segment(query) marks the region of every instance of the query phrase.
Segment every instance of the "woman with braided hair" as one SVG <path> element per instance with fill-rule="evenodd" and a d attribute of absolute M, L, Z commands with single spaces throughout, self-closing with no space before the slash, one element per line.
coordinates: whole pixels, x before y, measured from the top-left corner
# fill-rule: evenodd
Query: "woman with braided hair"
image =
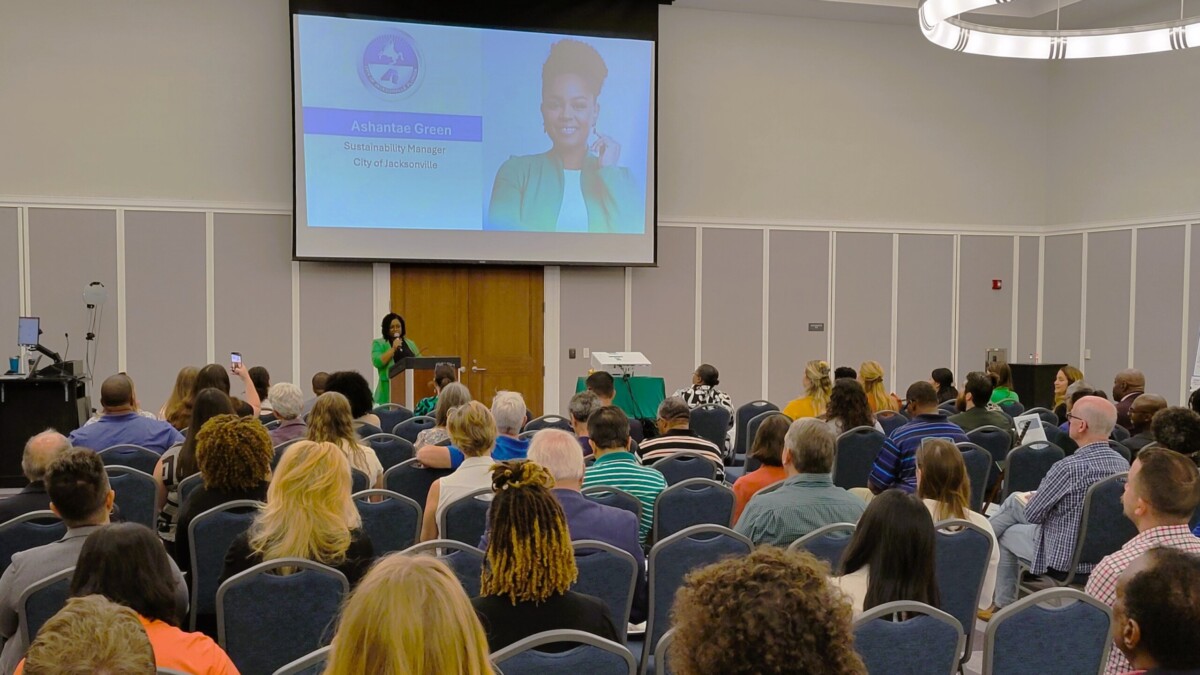
<path fill-rule="evenodd" d="M 488 518 L 488 542 L 480 596 L 471 600 L 487 634 L 489 648 L 493 652 L 534 634 L 548 630 L 571 629 L 589 632 L 610 640 L 619 641 L 618 633 L 605 604 L 597 598 L 569 591 L 578 576 L 570 535 L 562 509 L 550 491 L 554 481 L 548 470 L 526 459 L 496 463 L 492 468 L 493 499 Z"/>
<path fill-rule="evenodd" d="M 808 417 L 820 417 L 826 414 L 832 390 L 831 370 L 829 364 L 822 360 L 813 360 L 806 363 L 803 378 L 803 385 L 805 392 L 805 396 L 795 399 L 787 404 L 782 413 L 793 420 Z"/>

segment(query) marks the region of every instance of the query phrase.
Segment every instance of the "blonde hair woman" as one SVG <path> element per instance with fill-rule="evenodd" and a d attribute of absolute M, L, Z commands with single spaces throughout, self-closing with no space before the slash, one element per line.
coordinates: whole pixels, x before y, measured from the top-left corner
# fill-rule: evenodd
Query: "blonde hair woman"
<path fill-rule="evenodd" d="M 900 403 L 894 395 L 888 393 L 884 383 L 884 373 L 882 365 L 878 361 L 868 360 L 861 363 L 859 370 L 859 377 L 867 396 L 868 403 L 873 414 L 884 410 L 899 411 Z"/>
<path fill-rule="evenodd" d="M 159 412 L 159 418 L 169 423 L 178 430 L 186 428 L 190 420 L 190 412 L 194 393 L 193 388 L 199 370 L 192 366 L 186 366 L 178 372 L 173 389 L 168 399 Z"/>
<path fill-rule="evenodd" d="M 830 367 L 826 361 L 815 360 L 807 362 L 803 378 L 803 384 L 806 395 L 790 402 L 782 412 L 793 420 L 808 417 L 819 417 L 825 415 L 832 390 L 832 383 Z"/>
<path fill-rule="evenodd" d="M 493 463 L 491 455 L 496 443 L 498 431 L 491 411 L 479 401 L 473 401 L 450 411 L 447 420 L 447 428 L 452 442 L 464 454 L 464 460 L 453 473 L 433 482 L 428 495 L 423 517 L 421 540 L 426 541 L 438 538 L 436 517 L 449 503 L 479 489 L 491 487 L 491 476 L 490 469 Z"/>
<path fill-rule="evenodd" d="M 261 507 L 250 529 L 235 540 L 227 553 L 221 582 L 262 562 L 288 557 L 303 558 L 333 567 L 344 573 L 352 585 L 364 576 L 374 559 L 373 546 L 361 527 L 361 519 L 351 497 L 351 476 L 348 460 L 336 444 L 301 441 L 288 448 L 277 467 L 267 492 L 267 503 Z"/>
<path fill-rule="evenodd" d="M 364 473 L 369 477 L 371 486 L 381 487 L 383 468 L 374 450 L 368 445 L 362 444 L 354 429 L 354 421 L 348 399 L 340 393 L 329 391 L 318 397 L 309 416 L 307 436 L 308 440 L 321 443 L 332 443 L 340 449 L 349 461 L 350 466 Z"/>
<path fill-rule="evenodd" d="M 486 637 L 478 618 L 460 583 L 446 565 L 434 557 L 394 554 L 383 558 L 370 571 L 346 601 L 323 675 L 439 675 L 443 673 L 466 675 L 488 675 L 492 674 Z"/>

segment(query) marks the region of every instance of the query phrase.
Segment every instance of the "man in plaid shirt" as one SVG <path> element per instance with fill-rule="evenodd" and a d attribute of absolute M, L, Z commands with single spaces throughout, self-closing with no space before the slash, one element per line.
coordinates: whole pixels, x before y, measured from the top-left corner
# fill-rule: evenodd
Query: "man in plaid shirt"
<path fill-rule="evenodd" d="M 1096 566 L 1087 582 L 1086 593 L 1111 606 L 1115 605 L 1117 580 L 1133 561 L 1152 548 L 1169 547 L 1200 555 L 1200 539 L 1189 531 L 1189 522 L 1200 500 L 1200 475 L 1188 457 L 1169 449 L 1154 447 L 1142 451 L 1131 467 L 1122 497 L 1123 512 L 1137 527 L 1139 534 L 1124 545 L 1122 549 L 1106 557 Z M 1119 649 L 1111 649 L 1106 668 L 1106 674 L 1126 673 L 1133 668 Z"/>
<path fill-rule="evenodd" d="M 1034 493 L 1013 493 L 990 520 L 1000 547 L 1000 562 L 997 573 L 994 608 L 999 609 L 1016 601 L 1020 562 L 1026 563 L 1033 574 L 1043 574 L 1050 570 L 1067 573 L 1076 543 L 1086 492 L 1092 484 L 1128 469 L 1128 462 L 1108 445 L 1108 439 L 1116 423 L 1116 409 L 1110 401 L 1089 395 L 1079 400 L 1068 415 L 1069 435 L 1080 447 L 1075 453 L 1053 465 Z M 1089 573 L 1093 565 L 1081 564 L 1076 573 Z M 980 619 L 989 620 L 993 610 L 980 611 Z"/>

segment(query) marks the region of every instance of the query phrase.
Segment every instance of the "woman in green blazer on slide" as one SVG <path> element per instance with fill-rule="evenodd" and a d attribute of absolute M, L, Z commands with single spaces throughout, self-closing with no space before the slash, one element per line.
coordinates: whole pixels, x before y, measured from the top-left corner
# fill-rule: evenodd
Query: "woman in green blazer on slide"
<path fill-rule="evenodd" d="M 406 337 L 406 330 L 404 318 L 395 313 L 390 313 L 383 317 L 381 324 L 381 337 L 372 341 L 372 361 L 377 371 L 378 379 L 374 400 L 377 405 L 390 402 L 390 383 L 388 372 L 391 364 L 405 358 L 419 356 L 420 352 L 415 343 Z"/>

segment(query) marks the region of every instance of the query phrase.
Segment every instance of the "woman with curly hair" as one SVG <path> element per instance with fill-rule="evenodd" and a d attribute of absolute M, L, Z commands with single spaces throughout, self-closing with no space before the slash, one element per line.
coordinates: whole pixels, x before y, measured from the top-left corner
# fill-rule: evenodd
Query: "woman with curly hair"
<path fill-rule="evenodd" d="M 871 412 L 875 413 L 885 410 L 900 411 L 900 402 L 896 396 L 888 392 L 884 382 L 884 373 L 883 366 L 877 361 L 869 360 L 861 363 L 859 370 L 859 378 L 867 397 Z"/>
<path fill-rule="evenodd" d="M 361 518 L 351 496 L 351 476 L 349 464 L 343 452 L 335 444 L 302 441 L 289 447 L 280 460 L 267 491 L 267 501 L 260 508 L 249 530 L 235 539 L 226 556 L 221 582 L 262 562 L 289 557 L 303 558 L 339 569 L 353 586 L 364 576 L 374 559 L 373 545 L 361 527 Z"/>
<path fill-rule="evenodd" d="M 547 469 L 526 459 L 495 463 L 491 472 L 494 497 L 488 516 L 488 540 L 485 565 L 481 581 L 481 596 L 471 600 L 487 633 L 489 648 L 494 652 L 524 638 L 546 630 L 569 629 L 585 631 L 613 641 L 620 639 L 606 605 L 597 598 L 569 591 L 578 576 L 570 535 L 562 508 L 549 490 L 555 482 Z"/>
<path fill-rule="evenodd" d="M 856 380 L 845 378 L 836 380 L 831 393 L 827 411 L 824 417 L 836 436 L 856 427 L 867 426 L 883 432 L 882 427 L 873 414 L 863 387 Z"/>
<path fill-rule="evenodd" d="M 319 443 L 331 443 L 340 448 L 348 460 L 351 467 L 368 475 L 370 485 L 377 487 L 381 486 L 383 468 L 373 448 L 362 443 L 354 430 L 350 403 L 344 395 L 334 391 L 328 391 L 317 398 L 309 417 L 307 439 Z"/>
<path fill-rule="evenodd" d="M 243 418 L 233 414 L 222 414 L 214 417 L 205 423 L 196 436 L 196 455 L 203 484 L 192 492 L 179 510 L 175 559 L 181 570 L 190 570 L 190 546 L 187 534 L 191 521 L 206 511 L 231 501 L 242 500 L 266 501 L 273 450 L 265 427 L 255 419 Z"/>
<path fill-rule="evenodd" d="M 782 412 L 793 420 L 809 417 L 819 417 L 825 414 L 831 393 L 832 386 L 829 363 L 821 360 L 813 360 L 806 363 L 803 379 L 803 385 L 806 395 L 789 402 Z"/>
<path fill-rule="evenodd" d="M 672 671 L 678 675 L 778 675 L 794 673 L 820 673 L 824 675 L 862 675 L 867 672 L 853 645 L 852 609 L 843 596 L 828 579 L 829 567 L 808 553 L 763 545 L 747 556 L 730 558 L 689 573 L 676 595 L 672 616 L 675 636 L 668 652 Z"/>
<path fill-rule="evenodd" d="M 396 554 L 384 557 L 375 565 L 345 602 L 323 675 L 441 675 L 445 673 L 464 675 L 491 675 L 493 671 L 490 663 L 486 636 L 461 584 L 446 564 L 431 556 L 408 556 Z"/>

